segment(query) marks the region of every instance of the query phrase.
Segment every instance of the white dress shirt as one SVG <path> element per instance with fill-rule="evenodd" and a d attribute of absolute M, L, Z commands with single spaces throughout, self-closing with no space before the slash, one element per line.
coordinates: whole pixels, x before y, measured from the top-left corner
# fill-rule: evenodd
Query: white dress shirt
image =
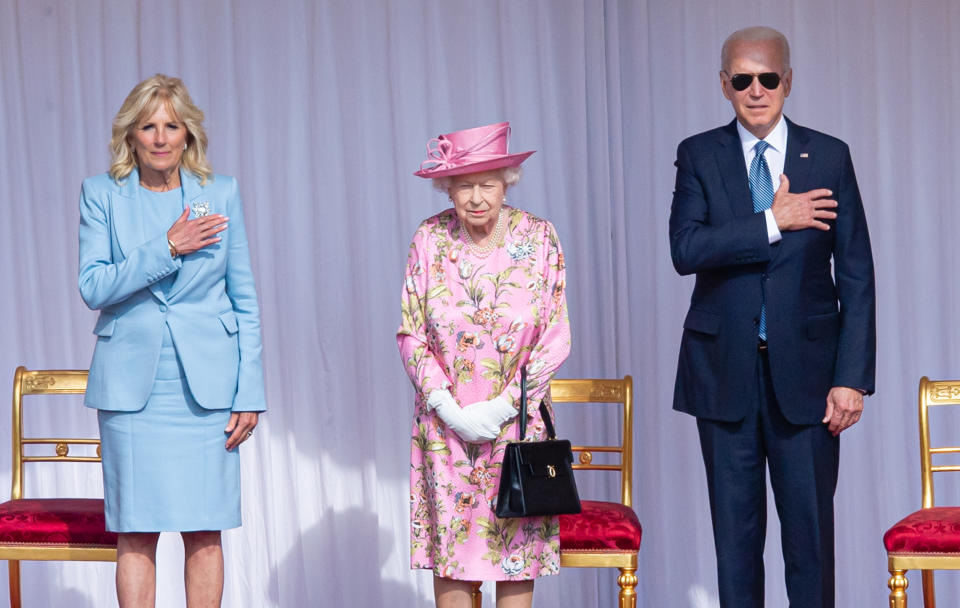
<path fill-rule="evenodd" d="M 788 129 L 782 113 L 777 123 L 770 133 L 764 139 L 768 146 L 763 154 L 770 171 L 773 191 L 776 192 L 779 187 L 785 164 L 785 155 Z M 747 172 L 748 176 L 755 153 L 755 147 L 760 139 L 751 133 L 738 121 L 737 127 L 742 147 Z M 768 236 L 768 241 L 771 245 L 781 240 L 782 236 L 778 228 L 771 208 L 764 211 Z"/>

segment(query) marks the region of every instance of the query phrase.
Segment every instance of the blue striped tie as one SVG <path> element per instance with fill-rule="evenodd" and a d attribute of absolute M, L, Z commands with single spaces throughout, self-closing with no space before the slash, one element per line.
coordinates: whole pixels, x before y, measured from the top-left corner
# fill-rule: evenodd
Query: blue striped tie
<path fill-rule="evenodd" d="M 753 205 L 755 213 L 761 213 L 772 206 L 774 197 L 771 175 L 764 154 L 769 144 L 761 139 L 754 147 L 755 155 L 750 165 L 749 178 L 749 185 L 752 193 Z M 761 340 L 766 340 L 766 323 L 765 304 L 762 303 L 758 328 L 758 335 Z"/>

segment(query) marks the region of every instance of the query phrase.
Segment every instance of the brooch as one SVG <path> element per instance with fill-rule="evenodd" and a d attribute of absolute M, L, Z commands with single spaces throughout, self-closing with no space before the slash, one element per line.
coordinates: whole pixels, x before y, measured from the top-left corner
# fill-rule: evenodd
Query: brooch
<path fill-rule="evenodd" d="M 194 216 L 198 218 L 206 216 L 210 214 L 210 203 L 206 201 L 201 202 L 196 202 L 192 204 L 192 209 Z"/>
<path fill-rule="evenodd" d="M 514 261 L 519 261 L 531 256 L 535 253 L 535 248 L 532 242 L 528 241 L 526 241 L 517 244 L 511 243 L 507 245 L 507 252 Z"/>

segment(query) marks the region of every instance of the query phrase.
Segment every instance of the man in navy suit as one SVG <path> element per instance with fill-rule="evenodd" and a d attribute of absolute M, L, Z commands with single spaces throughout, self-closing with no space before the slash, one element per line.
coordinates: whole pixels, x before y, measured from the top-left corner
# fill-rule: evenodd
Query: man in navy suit
<path fill-rule="evenodd" d="M 725 126 L 685 139 L 678 148 L 676 185 L 669 219 L 672 263 L 681 275 L 697 274 L 682 337 L 673 408 L 696 416 L 706 471 L 716 549 L 721 607 L 729 608 L 761 607 L 764 599 L 763 553 L 766 519 L 766 468 L 769 474 L 781 526 L 787 590 L 791 608 L 834 607 L 833 497 L 838 478 L 839 434 L 860 419 L 864 396 L 873 393 L 875 369 L 875 301 L 873 262 L 865 217 L 848 147 L 839 139 L 793 124 L 781 112 L 792 81 L 787 38 L 771 28 L 753 27 L 733 33 L 722 46 L 720 78 L 723 94 L 731 102 L 737 119 Z"/>

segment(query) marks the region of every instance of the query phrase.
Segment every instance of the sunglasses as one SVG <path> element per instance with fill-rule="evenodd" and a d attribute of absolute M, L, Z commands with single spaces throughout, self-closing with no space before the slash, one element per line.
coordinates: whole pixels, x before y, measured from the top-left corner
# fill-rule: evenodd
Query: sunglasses
<path fill-rule="evenodd" d="M 739 91 L 743 91 L 751 86 L 755 77 L 759 80 L 760 84 L 766 89 L 771 90 L 778 88 L 781 82 L 781 75 L 773 72 L 766 72 L 768 73 L 752 74 L 739 73 L 729 76 L 729 80 L 734 90 Z"/>

